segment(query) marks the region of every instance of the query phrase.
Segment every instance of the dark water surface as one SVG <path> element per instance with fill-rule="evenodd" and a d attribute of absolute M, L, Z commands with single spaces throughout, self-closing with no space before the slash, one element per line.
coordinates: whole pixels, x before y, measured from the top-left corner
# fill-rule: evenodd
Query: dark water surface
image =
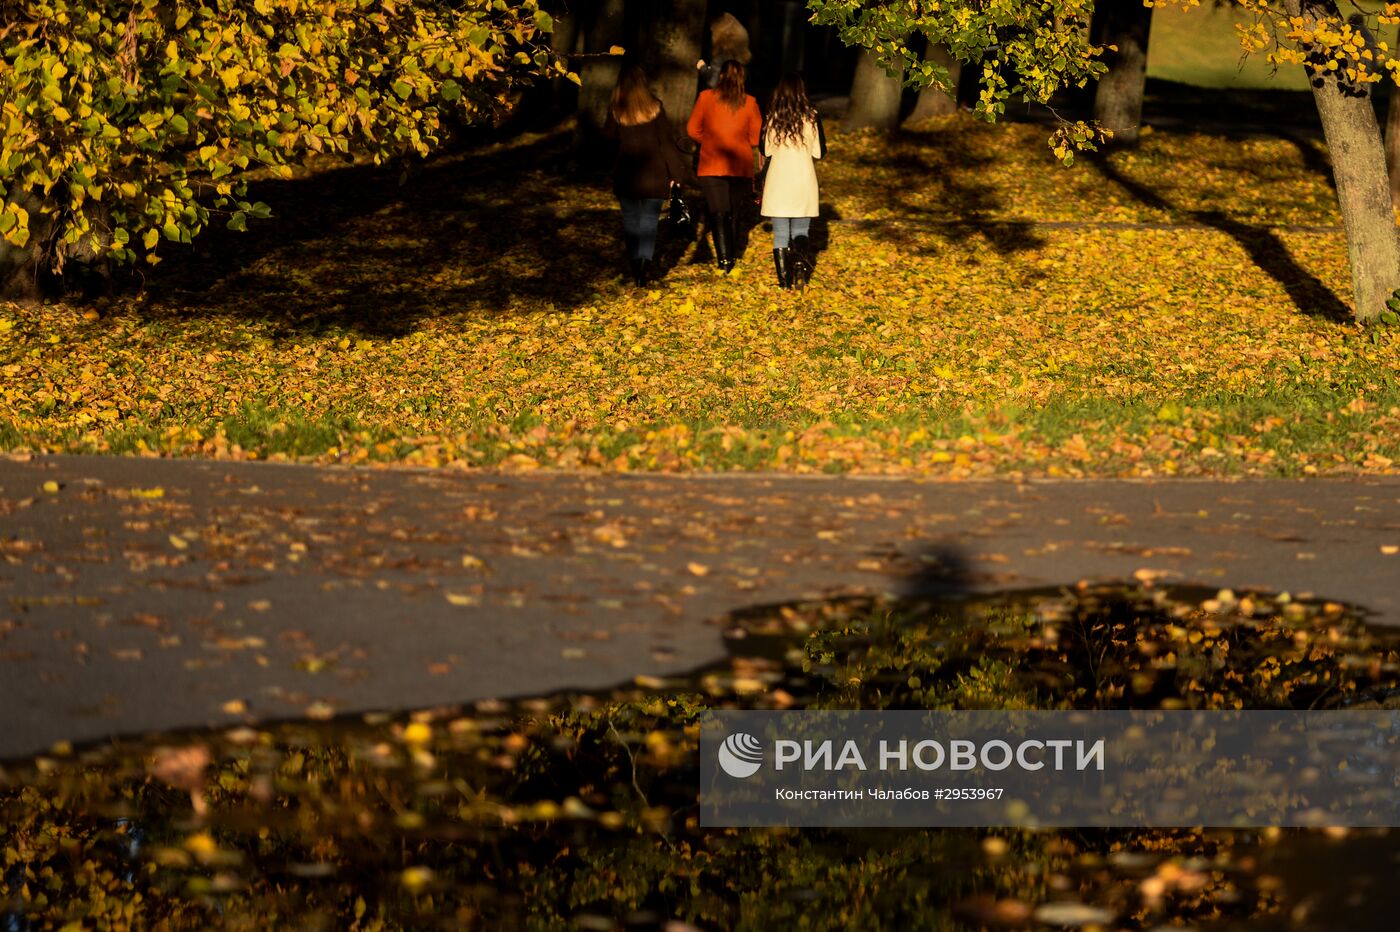
<path fill-rule="evenodd" d="M 1333 708 L 1400 706 L 1400 633 L 1370 629 L 1350 606 L 1257 594 L 1102 585 L 938 600 L 857 598 L 756 608 L 727 619 L 728 661 L 675 680 L 640 679 L 604 693 L 563 695 L 319 722 L 252 723 L 229 731 L 135 737 L 0 767 L 0 932 L 56 927 L 425 928 L 954 928 L 1057 926 L 1325 929 L 1394 928 L 1398 839 L 1389 832 L 1251 831 L 703 830 L 697 826 L 697 716 L 706 709 Z"/>

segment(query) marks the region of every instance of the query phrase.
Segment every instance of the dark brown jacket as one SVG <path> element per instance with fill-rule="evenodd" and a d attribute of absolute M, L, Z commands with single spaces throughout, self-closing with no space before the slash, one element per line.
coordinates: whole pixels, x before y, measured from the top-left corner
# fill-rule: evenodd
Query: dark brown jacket
<path fill-rule="evenodd" d="M 615 171 L 614 190 L 619 198 L 664 198 L 669 195 L 670 181 L 695 186 L 694 174 L 677 147 L 671 124 L 663 109 L 651 121 L 633 126 L 620 125 L 610 112 L 603 128 L 603 135 L 618 140 L 619 148 Z"/>

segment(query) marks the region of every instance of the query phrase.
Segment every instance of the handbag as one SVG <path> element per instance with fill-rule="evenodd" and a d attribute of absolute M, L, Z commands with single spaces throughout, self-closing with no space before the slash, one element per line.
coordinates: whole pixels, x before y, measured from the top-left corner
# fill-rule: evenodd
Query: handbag
<path fill-rule="evenodd" d="M 687 241 L 693 240 L 695 235 L 695 224 L 683 194 L 683 190 L 679 184 L 672 180 L 670 188 L 669 200 L 666 206 L 667 227 L 671 235 Z"/>

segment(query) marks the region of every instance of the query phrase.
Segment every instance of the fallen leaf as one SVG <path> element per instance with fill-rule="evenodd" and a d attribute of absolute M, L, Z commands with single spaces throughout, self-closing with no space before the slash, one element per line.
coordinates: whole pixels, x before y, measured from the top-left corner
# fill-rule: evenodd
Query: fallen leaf
<path fill-rule="evenodd" d="M 419 745 L 428 743 L 432 737 L 432 731 L 431 726 L 424 722 L 412 722 L 404 727 L 401 737 L 405 743 Z"/>
<path fill-rule="evenodd" d="M 418 893 L 432 882 L 435 873 L 427 867 L 410 867 L 404 869 L 399 877 L 403 887 L 411 893 Z"/>

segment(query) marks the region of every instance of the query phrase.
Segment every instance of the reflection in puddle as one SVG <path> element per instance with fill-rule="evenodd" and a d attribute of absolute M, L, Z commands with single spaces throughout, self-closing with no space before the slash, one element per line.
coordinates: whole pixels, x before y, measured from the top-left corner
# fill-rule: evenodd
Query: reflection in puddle
<path fill-rule="evenodd" d="M 1372 914 L 1385 883 L 1333 903 L 1299 882 L 1319 845 L 1336 864 L 1359 835 L 1265 831 L 701 830 L 697 825 L 696 716 L 707 708 L 1338 708 L 1395 704 L 1400 684 L 1397 634 L 1369 630 L 1345 606 L 1252 594 L 1090 587 L 941 602 L 856 598 L 761 608 L 730 618 L 729 661 L 676 680 L 643 679 L 603 694 L 570 695 L 323 723 L 293 723 L 130 741 L 20 763 L 0 772 L 0 932 L 63 925 L 254 925 L 304 928 L 461 926 L 615 928 L 845 927 L 940 928 L 1092 923 L 1148 928 L 1161 923 L 1319 929 Z M 1354 874 L 1394 871 L 1373 849 Z M 1372 832 L 1359 840 L 1392 851 L 1390 836 Z"/>

